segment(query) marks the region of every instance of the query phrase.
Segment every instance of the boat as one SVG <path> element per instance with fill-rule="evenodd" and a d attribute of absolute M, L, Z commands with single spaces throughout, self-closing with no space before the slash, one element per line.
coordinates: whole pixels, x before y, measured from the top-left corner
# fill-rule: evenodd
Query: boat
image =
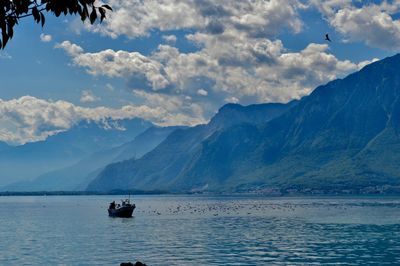
<path fill-rule="evenodd" d="M 110 217 L 116 217 L 127 218 L 131 218 L 132 216 L 132 214 L 136 206 L 134 205 L 136 204 L 131 204 L 130 199 L 124 199 L 126 200 L 121 200 L 121 204 L 116 204 L 115 201 L 111 202 L 108 209 L 108 213 Z"/>

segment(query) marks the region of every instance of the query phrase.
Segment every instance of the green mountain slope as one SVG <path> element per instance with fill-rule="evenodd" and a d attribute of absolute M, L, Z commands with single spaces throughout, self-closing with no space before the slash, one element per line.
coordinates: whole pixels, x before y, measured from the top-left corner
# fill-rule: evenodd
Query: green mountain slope
<path fill-rule="evenodd" d="M 400 169 L 397 162 L 400 158 L 399 118 L 400 114 L 400 74 L 398 70 L 400 63 L 400 56 L 398 55 L 368 66 L 342 80 L 337 80 L 317 89 L 309 96 L 304 98 L 294 107 L 282 116 L 267 123 L 253 132 L 242 137 L 251 139 L 255 142 L 226 143 L 226 139 L 232 138 L 236 133 L 232 129 L 212 141 L 212 145 L 204 146 L 198 161 L 208 160 L 202 164 L 208 165 L 209 171 L 201 173 L 198 164 L 193 164 L 198 168 L 188 167 L 181 175 L 181 184 L 188 184 L 187 180 L 198 180 L 197 186 L 204 185 L 204 176 L 223 176 L 213 163 L 218 156 L 212 157 L 210 153 L 219 149 L 235 158 L 238 163 L 233 164 L 228 160 L 220 164 L 231 164 L 229 177 L 210 189 L 232 191 L 262 189 L 276 187 L 285 189 L 338 191 L 352 189 L 358 190 L 367 187 L 400 184 Z M 241 149 L 258 146 L 248 154 L 242 152 Z"/>
<path fill-rule="evenodd" d="M 256 120 L 254 115 L 246 119 L 239 119 L 246 111 L 230 116 L 215 117 L 209 124 L 173 134 L 153 151 L 139 160 L 108 166 L 88 187 L 93 190 L 105 190 L 124 187 L 140 189 L 164 189 L 178 191 L 206 190 L 211 191 L 246 191 L 278 189 L 288 191 L 320 191 L 332 193 L 348 191 L 361 191 L 384 186 L 396 186 L 400 184 L 400 99 L 400 54 L 374 63 L 343 79 L 333 81 L 317 88 L 311 94 L 289 108 L 283 108 L 281 113 L 261 122 Z M 228 123 L 227 127 L 219 126 Z"/>
<path fill-rule="evenodd" d="M 150 189 L 157 187 L 159 189 L 167 188 L 174 183 L 175 179 L 194 158 L 201 147 L 203 141 L 218 132 L 237 124 L 252 122 L 254 124 L 261 124 L 282 114 L 297 102 L 292 102 L 289 104 L 264 104 L 245 107 L 235 104 L 229 104 L 222 107 L 219 111 L 207 125 L 200 125 L 195 127 L 175 131 L 164 141 L 156 148 L 138 160 L 131 160 L 110 165 L 105 168 L 93 182 L 89 184 L 88 190 L 108 190 L 128 187 Z"/>

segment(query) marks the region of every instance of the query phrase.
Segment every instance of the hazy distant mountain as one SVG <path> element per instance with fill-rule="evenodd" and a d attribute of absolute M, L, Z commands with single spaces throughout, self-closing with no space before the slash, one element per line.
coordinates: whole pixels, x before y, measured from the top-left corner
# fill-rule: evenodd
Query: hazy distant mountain
<path fill-rule="evenodd" d="M 198 133 L 213 125 L 213 120 L 209 125 L 175 132 L 154 150 L 139 160 L 110 165 L 89 186 L 90 190 L 97 189 L 104 190 L 127 187 L 145 189 L 159 189 L 182 190 L 205 189 L 212 191 L 245 191 L 257 189 L 280 188 L 298 190 L 310 189 L 336 191 L 386 185 L 400 185 L 400 95 L 400 54 L 366 66 L 360 71 L 340 80 L 336 80 L 318 88 L 310 95 L 302 99 L 285 113 L 261 125 L 251 124 L 240 124 L 221 130 L 205 133 Z"/>
<path fill-rule="evenodd" d="M 5 185 L 13 182 L 30 179 L 38 176 L 41 174 L 74 164 L 96 152 L 116 147 L 133 139 L 152 125 L 152 123 L 139 119 L 114 121 L 109 120 L 98 123 L 91 121 L 82 122 L 66 131 L 50 137 L 43 141 L 35 142 L 0 151 L 0 185 Z"/>
<path fill-rule="evenodd" d="M 184 170 L 185 166 L 195 159 L 194 157 L 202 146 L 203 141 L 217 132 L 228 128 L 236 124 L 248 123 L 261 124 L 266 122 L 282 114 L 292 106 L 296 104 L 295 101 L 289 104 L 267 104 L 253 105 L 245 107 L 237 104 L 228 104 L 222 107 L 207 125 L 201 125 L 191 128 L 176 130 L 164 141 L 156 148 L 138 160 L 131 160 L 109 165 L 105 168 L 93 182 L 89 185 L 88 190 L 107 190 L 117 188 L 135 187 L 136 188 L 148 188 L 163 187 L 170 182 Z"/>
<path fill-rule="evenodd" d="M 148 152 L 152 150 L 163 141 L 174 131 L 180 129 L 184 129 L 187 127 L 181 126 L 159 127 L 152 126 L 144 132 L 136 137 L 133 141 L 126 143 L 118 148 L 119 152 L 117 156 L 113 159 L 113 162 L 123 161 L 126 160 L 136 158 L 136 159 L 140 158 Z"/>
<path fill-rule="evenodd" d="M 137 136 L 131 141 L 114 148 L 104 150 L 94 153 L 89 156 L 70 166 L 43 174 L 31 181 L 23 181 L 8 185 L 1 190 L 10 191 L 61 191 L 84 190 L 88 184 L 96 176 L 92 173 L 98 173 L 107 165 L 114 162 L 135 158 L 140 158 L 146 153 L 153 149 L 169 135 L 173 131 L 182 127 L 158 127 L 152 126 Z"/>

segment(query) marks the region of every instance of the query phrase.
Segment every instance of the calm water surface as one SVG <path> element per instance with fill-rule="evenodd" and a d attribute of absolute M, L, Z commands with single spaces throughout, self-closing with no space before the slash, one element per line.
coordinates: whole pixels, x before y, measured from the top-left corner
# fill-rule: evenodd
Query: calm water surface
<path fill-rule="evenodd" d="M 368 264 L 391 265 L 400 265 L 400 198 L 266 198 L 244 197 L 146 196 L 133 197 L 137 206 L 132 219 L 108 218 L 106 210 L 109 202 L 120 197 L 117 196 L 46 196 L 41 197 L 0 197 L 0 265 L 117 265 L 124 261 L 141 261 L 149 265 L 327 265 L 364 265 Z"/>

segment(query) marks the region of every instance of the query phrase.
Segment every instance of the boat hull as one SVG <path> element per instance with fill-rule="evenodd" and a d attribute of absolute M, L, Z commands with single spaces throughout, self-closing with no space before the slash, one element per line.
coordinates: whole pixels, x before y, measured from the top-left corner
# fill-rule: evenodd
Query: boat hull
<path fill-rule="evenodd" d="M 108 209 L 108 213 L 110 217 L 116 217 L 127 218 L 131 218 L 132 216 L 133 210 L 134 212 L 135 206 L 133 205 L 131 206 L 124 206 L 117 209 Z"/>

